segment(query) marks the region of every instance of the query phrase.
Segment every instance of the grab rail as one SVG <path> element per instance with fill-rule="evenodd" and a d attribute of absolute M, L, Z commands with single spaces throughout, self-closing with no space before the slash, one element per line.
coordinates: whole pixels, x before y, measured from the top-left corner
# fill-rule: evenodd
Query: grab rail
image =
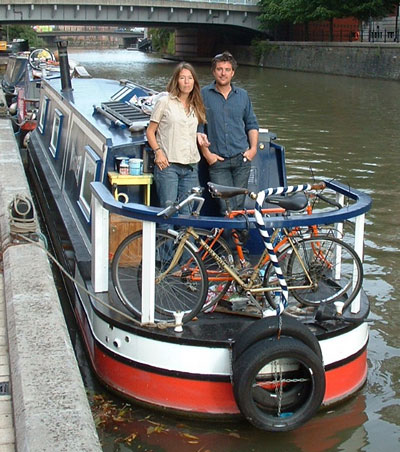
<path fill-rule="evenodd" d="M 240 218 L 230 219 L 223 217 L 202 216 L 197 218 L 188 215 L 180 215 L 165 219 L 156 216 L 162 209 L 155 207 L 150 207 L 135 203 L 128 203 L 124 204 L 115 200 L 110 191 L 100 182 L 91 182 L 93 194 L 103 207 L 111 212 L 131 218 L 159 223 L 166 223 L 181 226 L 190 226 L 208 228 L 222 227 L 226 229 L 243 229 L 248 226 L 247 221 Z M 325 181 L 327 187 L 355 201 L 355 203 L 330 212 L 313 213 L 312 215 L 281 217 L 279 216 L 266 219 L 266 227 L 276 228 L 302 226 L 307 226 L 319 224 L 327 224 L 340 223 L 363 214 L 370 210 L 372 202 L 370 196 L 334 180 Z M 250 224 L 255 223 L 254 218 L 249 218 Z"/>

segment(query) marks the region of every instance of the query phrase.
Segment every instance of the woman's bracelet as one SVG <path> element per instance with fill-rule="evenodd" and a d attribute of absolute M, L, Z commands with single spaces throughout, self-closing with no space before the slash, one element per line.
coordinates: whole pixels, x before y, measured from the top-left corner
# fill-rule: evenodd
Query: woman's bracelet
<path fill-rule="evenodd" d="M 156 152 L 162 148 L 159 147 L 155 149 L 154 148 L 154 152 Z"/>

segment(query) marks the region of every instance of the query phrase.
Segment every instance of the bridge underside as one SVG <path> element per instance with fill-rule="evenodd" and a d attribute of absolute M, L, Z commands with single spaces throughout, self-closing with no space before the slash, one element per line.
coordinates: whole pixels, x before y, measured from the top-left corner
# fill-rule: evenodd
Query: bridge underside
<path fill-rule="evenodd" d="M 201 27 L 199 28 L 180 28 L 176 29 L 175 38 L 175 56 L 184 58 L 196 56 L 199 57 L 211 57 L 226 50 L 230 50 L 230 46 L 239 45 L 250 45 L 256 34 L 249 30 L 244 30 L 228 28 L 207 28 Z"/>

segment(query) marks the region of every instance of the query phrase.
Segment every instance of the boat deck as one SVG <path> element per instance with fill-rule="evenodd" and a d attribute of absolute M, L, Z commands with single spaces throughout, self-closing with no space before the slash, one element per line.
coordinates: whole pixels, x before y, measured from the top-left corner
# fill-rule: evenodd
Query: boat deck
<path fill-rule="evenodd" d="M 146 337 L 156 338 L 168 342 L 184 344 L 230 347 L 246 328 L 253 322 L 257 321 L 260 317 L 248 308 L 245 312 L 231 311 L 226 307 L 227 303 L 220 303 L 214 312 L 206 313 L 200 313 L 191 321 L 183 325 L 183 332 L 175 332 L 173 327 L 151 326 L 141 326 L 137 320 L 121 302 L 114 289 L 110 278 L 110 289 L 108 293 L 97 294 L 97 301 L 92 299 L 93 306 L 97 314 L 105 321 L 110 321 L 119 328 Z M 361 308 L 359 313 L 352 315 L 348 309 L 341 318 L 320 322 L 315 319 L 316 308 L 302 308 L 296 303 L 292 302 L 285 315 L 292 315 L 308 327 L 316 336 L 320 340 L 342 333 L 365 321 L 369 313 L 369 304 L 365 292 L 361 291 Z M 332 315 L 333 305 L 328 305 L 325 315 Z"/>

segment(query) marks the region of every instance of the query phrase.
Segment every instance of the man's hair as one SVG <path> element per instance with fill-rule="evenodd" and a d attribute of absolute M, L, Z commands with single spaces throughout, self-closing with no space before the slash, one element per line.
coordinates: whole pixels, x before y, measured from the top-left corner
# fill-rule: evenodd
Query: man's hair
<path fill-rule="evenodd" d="M 215 69 L 218 62 L 230 62 L 234 71 L 236 71 L 238 65 L 236 61 L 230 52 L 226 51 L 223 51 L 225 52 L 215 55 L 212 61 L 212 72 Z"/>

